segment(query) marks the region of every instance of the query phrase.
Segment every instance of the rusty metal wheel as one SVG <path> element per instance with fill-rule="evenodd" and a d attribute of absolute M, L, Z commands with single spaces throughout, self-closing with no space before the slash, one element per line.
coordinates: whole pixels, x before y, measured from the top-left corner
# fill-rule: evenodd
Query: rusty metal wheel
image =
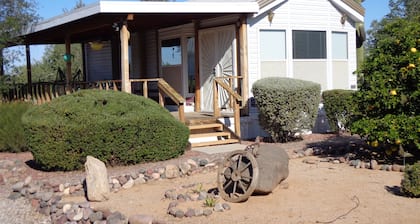
<path fill-rule="evenodd" d="M 219 166 L 218 173 L 218 189 L 221 197 L 225 200 L 231 202 L 242 202 L 246 200 L 251 196 L 255 189 L 258 181 L 259 171 L 257 162 L 255 158 L 250 151 L 238 150 L 231 153 L 224 158 Z"/>

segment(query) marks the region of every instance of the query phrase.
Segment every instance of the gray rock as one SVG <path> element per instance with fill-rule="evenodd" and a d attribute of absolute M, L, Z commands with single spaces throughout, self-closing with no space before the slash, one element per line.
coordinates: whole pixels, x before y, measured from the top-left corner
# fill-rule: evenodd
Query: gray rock
<path fill-rule="evenodd" d="M 392 167 L 392 171 L 396 172 L 400 172 L 401 168 L 401 166 L 396 164 L 393 164 Z"/>
<path fill-rule="evenodd" d="M 284 180 L 288 177 L 289 173 L 289 159 L 288 155 L 284 149 L 274 145 L 261 145 L 258 149 L 258 156 L 256 157 L 257 163 L 259 167 L 259 176 L 257 184 L 255 189 L 253 193 L 258 194 L 266 194 L 270 193 Z"/>
<path fill-rule="evenodd" d="M 88 208 L 83 208 L 83 220 L 88 220 L 89 218 L 94 212 L 90 207 L 86 207 Z"/>
<path fill-rule="evenodd" d="M 208 195 L 207 192 L 203 191 L 202 191 L 198 193 L 200 194 L 199 195 L 198 200 L 205 200 L 206 199 Z"/>
<path fill-rule="evenodd" d="M 196 208 L 195 211 L 195 216 L 203 216 L 204 214 L 204 210 L 201 208 Z"/>
<path fill-rule="evenodd" d="M 200 159 L 199 162 L 199 166 L 206 166 L 209 162 L 209 160 L 207 159 Z"/>
<path fill-rule="evenodd" d="M 21 197 L 21 194 L 18 192 L 12 192 L 8 197 L 8 199 L 13 200 L 15 200 Z"/>
<path fill-rule="evenodd" d="M 72 220 L 75 221 L 80 221 L 83 217 L 84 213 L 83 215 L 83 211 L 84 209 L 82 208 L 78 208 L 75 213 L 75 217 L 74 215 Z"/>
<path fill-rule="evenodd" d="M 99 211 L 95 212 L 89 215 L 89 220 L 92 222 L 103 220 L 104 216 L 103 217 L 103 212 Z"/>
<path fill-rule="evenodd" d="M 179 167 L 180 170 L 183 175 L 187 175 L 191 168 L 191 166 L 186 162 L 184 162 L 180 164 Z"/>
<path fill-rule="evenodd" d="M 62 208 L 63 213 L 67 213 L 70 212 L 71 208 L 72 210 L 72 205 L 70 204 L 64 204 Z"/>
<path fill-rule="evenodd" d="M 166 165 L 165 170 L 165 174 L 166 178 L 171 179 L 179 177 L 179 168 L 175 165 L 171 164 L 167 164 L 169 165 Z"/>
<path fill-rule="evenodd" d="M 205 216 L 209 216 L 213 213 L 211 209 L 204 209 L 203 214 Z"/>
<path fill-rule="evenodd" d="M 309 148 L 305 150 L 304 153 L 305 156 L 311 156 L 315 153 L 314 152 L 312 148 Z"/>
<path fill-rule="evenodd" d="M 224 210 L 222 203 L 216 203 L 213 209 L 215 212 L 223 212 Z"/>
<path fill-rule="evenodd" d="M 24 185 L 24 182 L 20 181 L 21 182 L 18 182 L 12 185 L 12 190 L 15 192 L 19 192 L 23 189 Z"/>
<path fill-rule="evenodd" d="M 128 181 L 122 186 L 122 188 L 127 189 L 132 188 L 134 185 L 134 180 L 130 177 Z"/>
<path fill-rule="evenodd" d="M 193 169 L 194 169 L 198 168 L 198 164 L 195 160 L 191 159 L 188 159 L 187 162 L 191 167 Z"/>
<path fill-rule="evenodd" d="M 152 224 L 154 220 L 153 216 L 148 215 L 144 215 L 138 214 L 140 215 L 133 215 L 128 218 L 128 222 L 131 224 Z"/>
<path fill-rule="evenodd" d="M 185 213 L 185 217 L 192 217 L 197 216 L 195 214 L 195 210 L 191 208 L 189 208 Z"/>
<path fill-rule="evenodd" d="M 53 196 L 53 192 L 43 192 L 41 195 L 41 200 L 46 202 L 50 200 Z"/>
<path fill-rule="evenodd" d="M 117 178 L 120 184 L 123 185 L 129 180 L 124 176 L 120 176 Z"/>
<path fill-rule="evenodd" d="M 185 214 L 183 210 L 179 209 L 177 209 L 175 213 L 175 217 L 180 218 L 184 217 Z"/>
<path fill-rule="evenodd" d="M 140 174 L 138 178 L 134 180 L 134 184 L 136 185 L 139 184 L 143 184 L 147 182 L 146 179 L 145 179 L 143 174 Z"/>
<path fill-rule="evenodd" d="M 378 165 L 378 162 L 375 160 L 371 160 L 370 163 L 370 169 L 376 170 L 380 168 Z"/>
<path fill-rule="evenodd" d="M 106 220 L 107 222 L 107 224 L 127 224 L 127 221 L 123 215 L 119 212 L 113 212 L 112 214 L 108 216 Z"/>
<path fill-rule="evenodd" d="M 223 203 L 222 206 L 224 210 L 230 210 L 231 208 L 231 206 L 229 204 L 225 203 Z"/>
<path fill-rule="evenodd" d="M 129 174 L 131 178 L 136 179 L 139 177 L 139 173 L 137 172 L 130 172 L 130 174 Z"/>
<path fill-rule="evenodd" d="M 91 156 L 87 156 L 86 163 L 85 162 L 86 180 L 87 196 L 89 201 L 103 201 L 108 200 L 110 192 L 110 188 L 108 183 L 108 179 L 107 170 L 104 163 L 97 159 Z"/>

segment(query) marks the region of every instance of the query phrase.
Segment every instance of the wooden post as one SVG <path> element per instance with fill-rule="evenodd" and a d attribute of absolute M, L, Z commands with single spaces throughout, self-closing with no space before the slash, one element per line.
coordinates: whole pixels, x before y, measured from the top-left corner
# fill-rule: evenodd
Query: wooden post
<path fill-rule="evenodd" d="M 26 55 L 26 62 L 27 74 L 28 94 L 30 98 L 32 94 L 32 77 L 31 66 L 30 45 L 28 44 L 25 45 Z"/>
<path fill-rule="evenodd" d="M 199 61 L 200 55 L 199 46 L 199 31 L 198 33 L 199 27 L 199 21 L 194 21 L 195 31 L 195 47 L 194 45 L 195 51 L 195 97 L 195 109 L 194 107 L 195 112 L 200 112 L 201 110 L 201 103 L 200 88 L 201 90 L 200 81 L 200 73 L 199 75 L 200 68 L 199 64 L 200 60 Z"/>
<path fill-rule="evenodd" d="M 65 47 L 66 49 L 65 54 L 67 55 L 63 56 L 66 58 L 66 94 L 69 94 L 71 91 L 70 80 L 71 82 L 72 76 L 72 67 L 71 44 L 71 40 L 69 35 L 67 35 L 65 41 Z"/>
<path fill-rule="evenodd" d="M 121 53 L 121 90 L 124 92 L 131 93 L 131 86 L 129 74 L 129 58 L 128 43 L 130 36 L 130 34 L 127 28 L 127 24 L 123 22 L 123 24 L 120 31 Z"/>
<path fill-rule="evenodd" d="M 146 79 L 143 83 L 143 97 L 148 98 L 148 82 Z"/>
<path fill-rule="evenodd" d="M 239 40 L 240 58 L 240 76 L 243 76 L 242 77 L 241 95 L 243 100 L 243 104 L 241 105 L 245 105 L 244 114 L 249 114 L 249 110 L 247 101 L 248 101 L 249 96 L 248 94 L 249 90 L 248 63 L 248 55 L 247 34 L 247 27 L 246 16 L 241 17 L 240 36 Z M 240 85 L 241 83 L 239 79 L 238 80 L 238 85 Z"/>
<path fill-rule="evenodd" d="M 234 106 L 233 111 L 234 109 L 234 121 L 235 129 L 235 133 L 239 139 L 241 139 L 241 135 L 240 122 L 240 110 L 238 101 L 235 98 Z"/>

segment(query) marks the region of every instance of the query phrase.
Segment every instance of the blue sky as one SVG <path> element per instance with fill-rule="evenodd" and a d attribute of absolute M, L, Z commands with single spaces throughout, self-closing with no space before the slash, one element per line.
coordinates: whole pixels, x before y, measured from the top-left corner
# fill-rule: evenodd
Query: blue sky
<path fill-rule="evenodd" d="M 37 0 L 38 4 L 38 8 L 37 10 L 39 14 L 43 19 L 47 19 L 61 14 L 66 10 L 71 10 L 76 4 L 79 0 Z M 370 25 L 373 20 L 380 20 L 383 16 L 389 12 L 388 0 L 365 0 L 363 4 L 366 10 L 365 19 L 365 28 L 369 29 Z M 44 46 L 31 46 L 31 54 L 32 60 L 40 60 L 43 54 Z M 82 0 L 86 5 L 100 1 L 98 0 Z"/>

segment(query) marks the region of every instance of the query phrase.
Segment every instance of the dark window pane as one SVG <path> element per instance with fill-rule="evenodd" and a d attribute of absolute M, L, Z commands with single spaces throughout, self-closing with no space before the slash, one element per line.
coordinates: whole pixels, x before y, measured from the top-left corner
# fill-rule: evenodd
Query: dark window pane
<path fill-rule="evenodd" d="M 326 33 L 323 31 L 293 31 L 293 59 L 326 59 Z"/>

